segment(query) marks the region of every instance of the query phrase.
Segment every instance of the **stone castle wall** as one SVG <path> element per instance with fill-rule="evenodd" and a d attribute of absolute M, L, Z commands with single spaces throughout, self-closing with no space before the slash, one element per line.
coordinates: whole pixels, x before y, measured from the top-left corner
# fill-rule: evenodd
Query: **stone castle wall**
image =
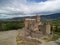
<path fill-rule="evenodd" d="M 31 32 L 31 30 L 36 32 L 37 33 L 33 33 L 33 32 L 30 34 L 37 36 L 38 35 L 42 35 L 40 34 L 44 35 L 47 34 L 47 35 L 51 33 L 50 24 L 46 23 L 42 23 L 40 19 L 40 16 L 36 16 L 36 19 L 26 18 L 24 22 L 25 24 L 25 30 L 30 30 Z M 39 31 L 41 33 L 38 33 Z M 29 31 L 28 33 L 30 33 Z M 37 32 L 37 31 L 38 31 L 38 32 Z"/>

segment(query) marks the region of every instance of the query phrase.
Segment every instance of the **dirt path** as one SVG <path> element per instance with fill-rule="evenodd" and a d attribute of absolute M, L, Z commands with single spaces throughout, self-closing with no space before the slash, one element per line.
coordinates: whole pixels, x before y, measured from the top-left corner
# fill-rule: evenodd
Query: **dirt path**
<path fill-rule="evenodd" d="M 0 32 L 0 45 L 17 45 L 16 38 L 17 35 L 19 31 L 13 30 L 15 31 L 8 31 Z M 46 42 L 39 45 L 60 45 L 60 39 L 57 39 L 59 40 L 48 42 Z M 36 40 L 38 40 L 37 38 Z M 41 41 L 40 39 L 39 41 Z M 34 37 L 34 39 L 35 39 L 35 38 Z"/>
<path fill-rule="evenodd" d="M 60 39 L 57 39 L 59 40 L 47 42 L 40 44 L 41 45 L 60 45 Z"/>
<path fill-rule="evenodd" d="M 13 31 L 8 31 L 0 32 L 0 45 L 17 45 L 16 41 L 17 31 L 15 30 Z"/>
<path fill-rule="evenodd" d="M 40 39 L 28 37 L 28 38 L 37 40 L 43 43 L 39 45 L 60 45 L 60 39 L 59 39 L 55 41 L 46 42 L 46 41 Z"/>

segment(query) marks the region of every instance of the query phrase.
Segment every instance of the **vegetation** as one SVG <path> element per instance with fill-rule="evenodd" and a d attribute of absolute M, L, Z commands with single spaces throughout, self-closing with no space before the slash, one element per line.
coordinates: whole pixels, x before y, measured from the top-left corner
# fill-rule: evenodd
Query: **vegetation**
<path fill-rule="evenodd" d="M 0 21 L 0 31 L 4 31 L 11 30 L 20 29 L 24 27 L 24 25 L 23 21 Z M 53 36 L 51 40 L 56 40 L 60 38 L 60 19 L 56 19 L 52 20 L 53 19 L 49 20 L 51 19 L 47 20 L 44 20 L 50 23 L 51 25 L 51 29 L 53 32 Z"/>
<path fill-rule="evenodd" d="M 51 29 L 53 32 L 53 36 L 51 40 L 56 40 L 60 38 L 60 19 L 53 19 L 55 20 L 51 19 L 52 20 L 45 20 L 51 24 Z"/>
<path fill-rule="evenodd" d="M 52 25 L 54 26 L 59 25 L 60 27 L 60 18 L 56 19 L 52 20 L 54 19 L 45 20 L 48 22 Z"/>
<path fill-rule="evenodd" d="M 58 25 L 55 26 L 54 25 L 52 31 L 53 29 L 53 36 L 51 40 L 56 40 L 60 38 L 60 26 Z"/>
<path fill-rule="evenodd" d="M 0 31 L 4 31 L 11 30 L 20 29 L 24 27 L 24 24 L 21 20 L 20 22 L 18 21 L 19 22 L 15 21 L 9 21 L 11 22 L 7 21 L 1 21 L 0 24 Z"/>
<path fill-rule="evenodd" d="M 51 41 L 49 40 L 54 40 L 52 41 L 59 39 L 60 37 L 60 19 L 53 19 L 55 20 L 51 19 L 45 19 L 44 22 L 47 22 L 51 24 L 51 29 L 53 33 L 53 35 L 52 39 L 43 38 L 45 39 L 43 40 Z"/>

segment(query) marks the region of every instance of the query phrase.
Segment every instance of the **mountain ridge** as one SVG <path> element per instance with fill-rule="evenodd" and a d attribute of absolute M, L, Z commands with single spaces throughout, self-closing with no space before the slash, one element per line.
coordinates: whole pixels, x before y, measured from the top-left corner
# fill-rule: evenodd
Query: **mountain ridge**
<path fill-rule="evenodd" d="M 60 19 L 60 13 L 56 13 L 56 14 L 44 15 L 39 16 L 42 18 L 40 19 Z M 9 19 L 5 19 L 7 20 L 11 20 L 10 21 L 14 20 L 18 21 L 16 20 L 20 21 L 25 19 L 26 18 L 35 18 L 35 16 L 27 16 L 25 17 L 17 17 Z"/>
<path fill-rule="evenodd" d="M 56 13 L 56 14 L 44 15 L 41 16 L 41 18 L 52 19 L 56 19 L 60 18 L 60 13 Z"/>

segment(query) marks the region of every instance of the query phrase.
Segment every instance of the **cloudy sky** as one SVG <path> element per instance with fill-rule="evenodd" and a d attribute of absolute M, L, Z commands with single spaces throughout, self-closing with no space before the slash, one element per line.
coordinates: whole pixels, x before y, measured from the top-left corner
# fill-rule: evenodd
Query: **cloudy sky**
<path fill-rule="evenodd" d="M 44 15 L 56 13 L 60 13 L 60 0 L 0 0 L 0 19 L 5 18 L 9 18 L 18 17 L 27 16 L 31 16 L 37 14 Z"/>

